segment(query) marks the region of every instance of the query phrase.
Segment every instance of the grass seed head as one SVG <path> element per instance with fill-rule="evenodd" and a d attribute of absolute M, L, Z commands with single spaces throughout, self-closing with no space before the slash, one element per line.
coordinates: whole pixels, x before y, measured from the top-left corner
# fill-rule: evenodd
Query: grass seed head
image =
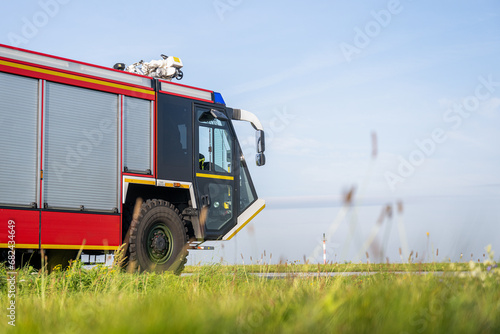
<path fill-rule="evenodd" d="M 388 218 L 392 218 L 393 210 L 392 205 L 388 204 L 386 207 L 386 212 L 385 210 L 386 215 Z"/>
<path fill-rule="evenodd" d="M 397 205 L 398 213 L 401 214 L 403 213 L 403 203 L 402 201 L 398 201 Z"/>
<path fill-rule="evenodd" d="M 354 195 L 355 187 L 353 186 L 348 192 L 344 193 L 343 199 L 344 201 L 344 205 L 347 206 L 351 205 L 352 204 Z"/>

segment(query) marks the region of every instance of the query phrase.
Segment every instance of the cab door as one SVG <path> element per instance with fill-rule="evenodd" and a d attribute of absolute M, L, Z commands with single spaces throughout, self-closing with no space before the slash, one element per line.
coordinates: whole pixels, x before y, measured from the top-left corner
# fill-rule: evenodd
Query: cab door
<path fill-rule="evenodd" d="M 195 165 L 195 176 L 200 212 L 200 221 L 204 226 L 206 239 L 219 239 L 236 224 L 238 208 L 238 198 L 234 180 L 240 179 L 236 176 L 240 168 L 235 168 L 235 140 L 229 121 L 223 109 L 195 105 L 194 112 L 196 138 L 195 143 L 195 159 L 199 159 Z"/>

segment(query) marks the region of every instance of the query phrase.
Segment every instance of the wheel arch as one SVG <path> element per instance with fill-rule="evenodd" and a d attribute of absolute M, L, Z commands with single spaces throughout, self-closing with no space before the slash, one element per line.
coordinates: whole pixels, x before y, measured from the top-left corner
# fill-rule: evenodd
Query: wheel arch
<path fill-rule="evenodd" d="M 144 201 L 156 199 L 166 201 L 174 205 L 177 210 L 182 214 L 183 221 L 187 228 L 188 240 L 193 239 L 198 239 L 202 238 L 197 215 L 192 214 L 197 213 L 196 206 L 196 201 L 191 190 L 192 186 L 188 187 L 173 187 L 131 183 L 128 183 L 127 189 L 124 192 L 122 230 L 122 240 L 125 236 L 132 220 L 132 216 L 134 205 L 139 197 Z"/>

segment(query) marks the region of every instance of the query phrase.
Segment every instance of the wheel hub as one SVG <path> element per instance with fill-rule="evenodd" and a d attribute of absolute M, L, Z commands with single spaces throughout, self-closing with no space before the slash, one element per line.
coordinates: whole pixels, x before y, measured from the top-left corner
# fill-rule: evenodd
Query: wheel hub
<path fill-rule="evenodd" d="M 147 245 L 147 251 L 150 259 L 154 262 L 158 264 L 165 263 L 170 257 L 172 252 L 173 244 L 173 239 L 172 235 L 170 231 L 165 225 L 159 222 L 150 229 L 148 234 Z"/>
<path fill-rule="evenodd" d="M 151 247 L 152 247 L 154 252 L 158 254 L 162 254 L 162 253 L 166 252 L 166 247 L 167 241 L 163 232 L 156 232 L 152 239 L 152 243 Z"/>

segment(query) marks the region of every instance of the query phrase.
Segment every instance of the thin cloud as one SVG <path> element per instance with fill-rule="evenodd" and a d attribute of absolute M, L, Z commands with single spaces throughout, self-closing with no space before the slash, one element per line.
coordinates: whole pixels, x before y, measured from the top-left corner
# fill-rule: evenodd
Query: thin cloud
<path fill-rule="evenodd" d="M 298 65 L 292 67 L 271 75 L 238 85 L 228 90 L 226 94 L 231 95 L 236 95 L 251 92 L 276 85 L 283 82 L 296 78 L 303 78 L 315 71 L 331 67 L 344 62 L 344 60 L 340 58 L 335 59 L 334 57 L 329 56 L 324 58 L 312 57 L 307 60 L 303 60 L 299 61 Z"/>

